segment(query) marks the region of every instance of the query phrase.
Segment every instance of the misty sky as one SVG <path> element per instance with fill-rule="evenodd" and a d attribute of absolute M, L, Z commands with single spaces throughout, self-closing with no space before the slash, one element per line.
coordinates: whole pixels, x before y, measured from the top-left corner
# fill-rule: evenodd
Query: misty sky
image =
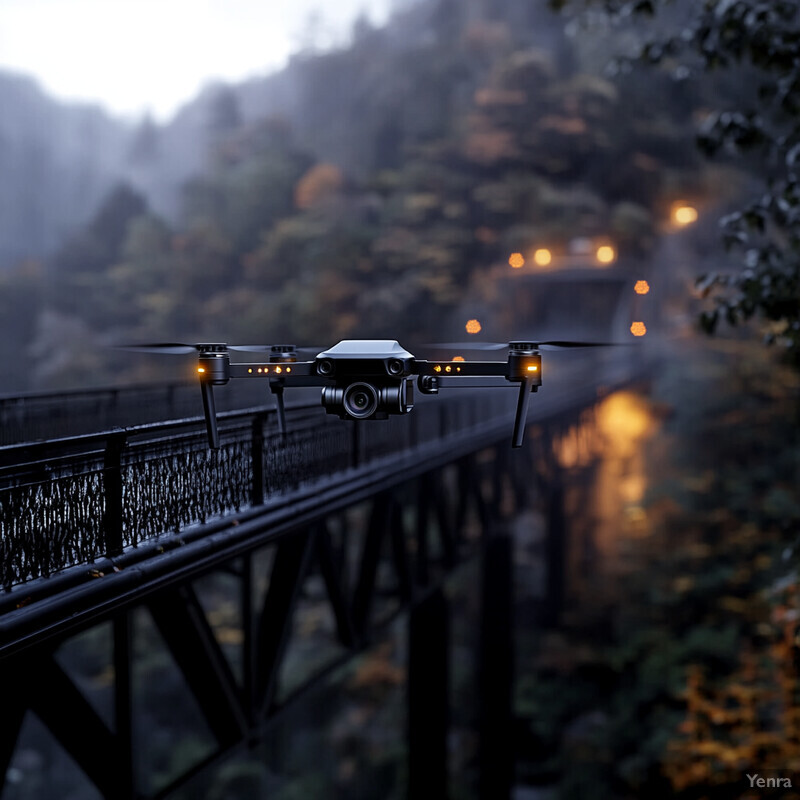
<path fill-rule="evenodd" d="M 290 54 L 311 41 L 323 47 L 345 39 L 354 18 L 363 10 L 375 24 L 385 21 L 393 0 L 0 0 L 0 66 L 33 75 L 47 91 L 61 98 L 98 101 L 117 114 L 136 117 L 149 110 L 162 121 L 213 78 L 236 80 L 254 74 L 264 74 L 283 65 Z M 307 23 L 312 13 L 317 12 L 316 34 L 309 33 Z"/>

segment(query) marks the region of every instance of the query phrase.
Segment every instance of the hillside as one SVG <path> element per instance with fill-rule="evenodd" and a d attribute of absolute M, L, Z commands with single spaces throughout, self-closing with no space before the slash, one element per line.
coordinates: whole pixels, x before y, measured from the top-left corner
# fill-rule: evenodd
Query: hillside
<path fill-rule="evenodd" d="M 0 242 L 0 270 L 24 258 L 40 258 L 62 241 L 65 234 L 87 220 L 120 171 L 131 132 L 96 106 L 64 104 L 49 98 L 32 79 L 0 70 Z"/>
<path fill-rule="evenodd" d="M 119 365 L 91 347 L 97 343 L 147 339 L 278 340 L 321 342 L 344 336 L 432 337 L 492 266 L 507 263 L 510 252 L 530 253 L 542 245 L 561 252 L 575 239 L 611 241 L 621 257 L 647 258 L 670 202 L 681 197 L 703 198 L 710 190 L 710 178 L 694 148 L 694 113 L 703 106 L 704 84 L 674 81 L 669 75 L 626 75 L 613 82 L 597 74 L 604 57 L 580 30 L 569 36 L 560 17 L 512 0 L 428 0 L 399 13 L 385 29 L 357 24 L 351 45 L 329 53 L 299 53 L 283 73 L 233 86 L 210 86 L 164 127 L 145 119 L 120 148 L 116 175 L 124 180 L 105 196 L 88 225 L 73 234 L 44 262 L 8 276 L 4 319 L 17 320 L 14 335 L 32 343 L 33 367 L 21 376 L 7 359 L 5 382 L 21 388 L 152 377 L 152 360 Z"/>

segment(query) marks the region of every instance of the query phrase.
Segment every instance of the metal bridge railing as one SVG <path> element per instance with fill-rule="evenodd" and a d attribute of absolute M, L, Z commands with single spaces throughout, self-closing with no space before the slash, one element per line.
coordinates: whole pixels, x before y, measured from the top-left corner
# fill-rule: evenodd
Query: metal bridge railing
<path fill-rule="evenodd" d="M 318 405 L 288 408 L 289 432 L 279 435 L 274 410 L 264 407 L 220 414 L 221 448 L 209 451 L 201 418 L 137 426 L 103 433 L 0 448 L 0 583 L 5 591 L 67 568 L 118 555 L 138 545 L 226 515 L 314 491 L 315 486 L 373 467 L 375 463 L 420 447 L 447 447 L 447 441 L 460 440 L 490 425 L 508 425 L 517 392 L 472 392 L 420 402 L 410 415 L 379 422 L 345 422 L 326 416 Z"/>
<path fill-rule="evenodd" d="M 138 425 L 193 416 L 199 407 L 200 398 L 197 382 L 193 380 L 179 383 L 156 383 L 131 386 L 73 390 L 55 393 L 31 393 L 0 397 L 0 446 L 51 439 L 58 437 L 83 435 L 124 425 Z M 269 392 L 263 385 L 241 382 L 220 393 L 217 402 L 220 411 L 248 408 L 262 404 Z"/>

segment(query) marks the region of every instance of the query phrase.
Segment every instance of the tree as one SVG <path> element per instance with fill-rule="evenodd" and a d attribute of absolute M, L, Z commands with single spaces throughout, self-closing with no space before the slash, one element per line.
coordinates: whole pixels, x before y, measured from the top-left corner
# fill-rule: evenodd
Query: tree
<path fill-rule="evenodd" d="M 752 319 L 763 321 L 765 342 L 782 344 L 787 360 L 800 370 L 800 155 L 800 59 L 800 7 L 795 0 L 707 0 L 703 3 L 676 4 L 689 17 L 671 34 L 660 34 L 643 42 L 637 59 L 620 59 L 618 66 L 628 69 L 634 61 L 665 67 L 680 79 L 700 70 L 733 76 L 742 90 L 732 97 L 728 108 L 718 108 L 708 116 L 697 139 L 706 156 L 728 157 L 754 170 L 764 183 L 757 197 L 721 220 L 725 245 L 742 251 L 741 268 L 733 274 L 708 274 L 697 279 L 700 292 L 713 300 L 714 308 L 703 313 L 699 322 L 705 331 L 712 334 L 722 318 L 732 325 Z M 665 0 L 584 0 L 582 5 L 605 11 L 613 20 L 634 19 L 645 16 L 675 19 L 675 4 Z M 549 0 L 554 8 L 576 7 L 578 0 Z"/>

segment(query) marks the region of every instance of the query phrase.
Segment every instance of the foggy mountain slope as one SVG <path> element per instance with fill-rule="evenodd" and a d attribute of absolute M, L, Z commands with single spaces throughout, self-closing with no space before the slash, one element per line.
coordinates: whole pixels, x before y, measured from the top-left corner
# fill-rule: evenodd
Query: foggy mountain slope
<path fill-rule="evenodd" d="M 26 258 L 40 258 L 56 247 L 73 228 L 85 223 L 113 182 L 123 160 L 130 136 L 130 128 L 105 113 L 100 107 L 86 104 L 66 104 L 52 99 L 30 78 L 14 73 L 0 70 L 0 269 Z"/>
<path fill-rule="evenodd" d="M 484 0 L 426 0 L 406 5 L 381 29 L 361 20 L 354 25 L 351 43 L 328 52 L 309 50 L 297 54 L 283 71 L 233 84 L 210 84 L 163 125 L 146 118 L 137 125 L 110 116 L 97 106 L 70 104 L 50 98 L 30 77 L 0 71 L 0 270 L 28 258 L 41 259 L 51 253 L 91 218 L 114 185 L 125 181 L 146 197 L 155 212 L 175 221 L 180 215 L 184 182 L 214 166 L 215 145 L 233 130 L 275 117 L 287 125 L 296 144 L 320 160 L 333 162 L 350 174 L 362 177 L 377 168 L 395 166 L 407 147 L 445 133 L 457 106 L 463 109 L 487 65 L 478 49 L 452 48 L 453 39 L 468 37 L 499 18 L 524 16 L 526 34 L 534 44 L 556 50 L 563 23 L 545 9 L 526 10 L 526 4 Z M 459 55 L 442 59 L 442 52 Z"/>

